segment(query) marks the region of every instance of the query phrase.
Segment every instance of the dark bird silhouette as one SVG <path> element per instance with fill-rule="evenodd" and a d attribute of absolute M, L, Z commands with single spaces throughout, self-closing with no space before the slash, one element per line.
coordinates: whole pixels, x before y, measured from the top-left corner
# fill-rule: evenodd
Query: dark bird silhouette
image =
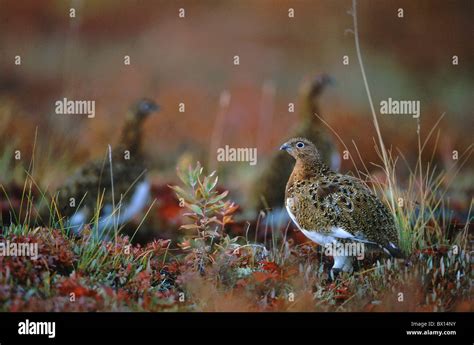
<path fill-rule="evenodd" d="M 84 165 L 70 177 L 57 193 L 57 202 L 62 216 L 66 217 L 68 227 L 75 232 L 79 232 L 84 225 L 90 222 L 95 214 L 99 215 L 98 223 L 100 231 L 111 227 L 115 224 L 123 224 L 139 214 L 149 200 L 150 184 L 146 178 L 146 168 L 142 150 L 142 133 L 143 123 L 150 114 L 160 109 L 152 100 L 144 99 L 133 105 L 126 117 L 119 142 L 104 159 L 99 159 L 89 162 Z"/>
<path fill-rule="evenodd" d="M 298 117 L 298 124 L 294 132 L 293 136 L 299 136 L 308 138 L 317 144 L 320 149 L 322 160 L 332 168 L 338 171 L 340 164 L 340 157 L 333 139 L 329 134 L 321 121 L 315 114 L 321 115 L 319 108 L 318 101 L 321 94 L 327 85 L 331 83 L 332 79 L 328 75 L 322 74 L 313 79 L 304 81 L 301 87 L 300 93 Z M 287 180 L 291 173 L 291 158 L 283 152 L 279 152 L 269 159 L 270 161 L 257 180 L 253 188 L 252 204 L 257 211 L 264 210 L 274 210 L 278 217 L 282 216 L 286 217 L 286 212 L 280 212 L 283 210 L 284 190 Z"/>

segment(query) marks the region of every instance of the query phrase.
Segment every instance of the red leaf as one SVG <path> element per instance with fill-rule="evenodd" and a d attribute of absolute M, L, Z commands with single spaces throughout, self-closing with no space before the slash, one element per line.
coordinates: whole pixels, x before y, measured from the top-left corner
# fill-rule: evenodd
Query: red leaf
<path fill-rule="evenodd" d="M 273 272 L 254 272 L 253 275 L 254 279 L 259 283 L 262 283 L 270 279 L 274 279 L 278 278 L 278 274 L 277 274 Z"/>
<path fill-rule="evenodd" d="M 273 272 L 278 272 L 280 269 L 278 265 L 276 263 L 268 261 L 262 261 L 261 264 L 262 264 L 262 268 L 266 271 Z"/>

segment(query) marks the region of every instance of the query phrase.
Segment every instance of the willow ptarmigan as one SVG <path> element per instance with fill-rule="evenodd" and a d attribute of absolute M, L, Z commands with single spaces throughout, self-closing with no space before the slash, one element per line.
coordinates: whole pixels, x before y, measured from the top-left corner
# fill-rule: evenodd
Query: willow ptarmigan
<path fill-rule="evenodd" d="M 331 170 L 322 160 L 318 150 L 314 144 L 305 138 L 293 138 L 282 145 L 280 149 L 291 155 L 296 161 L 285 190 L 285 205 L 289 216 L 302 233 L 312 241 L 324 246 L 331 244 L 357 242 L 362 243 L 365 250 L 382 250 L 395 257 L 402 257 L 401 253 L 398 247 L 398 234 L 392 217 L 385 205 L 369 189 L 362 181 L 354 177 L 337 173 Z M 340 271 L 347 272 L 352 272 L 352 256 L 334 256 L 334 265 L 331 272 L 334 278 Z"/>
<path fill-rule="evenodd" d="M 329 134 L 319 118 L 315 114 L 321 116 L 318 103 L 319 97 L 327 85 L 332 82 L 332 78 L 326 74 L 322 74 L 315 78 L 307 79 L 303 82 L 300 90 L 300 94 L 298 116 L 298 124 L 293 136 L 298 137 L 306 137 L 315 143 L 321 149 L 322 160 L 328 164 L 334 170 L 339 170 L 340 162 L 340 157 L 333 139 Z M 284 197 L 284 190 L 287 180 L 291 173 L 291 158 L 283 152 L 279 152 L 272 157 L 268 165 L 262 173 L 254 187 L 253 197 L 252 201 L 257 212 L 263 209 L 279 210 L 283 208 L 282 201 Z M 286 215 L 285 211 L 282 215 Z"/>
<path fill-rule="evenodd" d="M 76 233 L 80 231 L 84 225 L 90 222 L 100 206 L 98 224 L 99 232 L 116 224 L 122 224 L 130 220 L 144 208 L 149 199 L 150 185 L 146 178 L 146 170 L 141 145 L 143 122 L 150 114 L 158 110 L 158 106 L 151 100 L 143 99 L 134 104 L 127 115 L 118 145 L 111 152 L 112 170 L 110 166 L 110 161 L 108 153 L 105 159 L 100 159 L 87 163 L 72 176 L 66 182 L 58 191 L 58 204 L 61 211 L 61 215 L 67 217 L 67 227 Z"/>

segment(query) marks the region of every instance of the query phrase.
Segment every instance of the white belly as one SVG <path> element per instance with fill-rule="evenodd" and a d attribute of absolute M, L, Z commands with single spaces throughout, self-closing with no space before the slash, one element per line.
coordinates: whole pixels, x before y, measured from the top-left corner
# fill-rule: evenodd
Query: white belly
<path fill-rule="evenodd" d="M 133 195 L 128 203 L 122 203 L 119 208 L 117 205 L 114 213 L 112 205 L 105 205 L 104 209 L 109 211 L 100 218 L 99 223 L 99 230 L 114 226 L 115 224 L 120 225 L 129 221 L 130 220 L 143 210 L 149 199 L 151 186 L 148 181 L 144 181 L 137 184 L 134 191 Z"/>
<path fill-rule="evenodd" d="M 336 240 L 333 236 L 324 235 L 315 231 L 309 231 L 302 229 L 301 228 L 302 233 L 308 238 L 312 241 L 319 244 L 323 246 L 327 244 L 335 242 Z"/>
<path fill-rule="evenodd" d="M 113 227 L 115 225 L 120 225 L 129 221 L 143 210 L 149 199 L 151 186 L 148 181 L 139 182 L 135 187 L 134 192 L 128 203 L 122 203 L 122 205 L 115 205 L 116 207 L 115 211 L 113 210 L 113 206 L 109 204 L 105 205 L 102 211 L 103 213 L 99 219 L 98 226 L 99 230 L 101 231 L 107 228 Z M 82 208 L 76 212 L 73 216 L 71 216 L 68 222 L 68 227 L 74 232 L 79 233 L 86 224 L 92 220 L 87 218 L 87 212 Z M 116 202 L 119 203 L 120 199 Z"/>
<path fill-rule="evenodd" d="M 313 230 L 314 231 L 309 231 L 305 229 L 302 228 L 299 224 L 291 209 L 293 205 L 294 202 L 292 198 L 287 198 L 286 203 L 286 207 L 288 214 L 293 222 L 304 235 L 312 241 L 321 245 L 325 245 L 325 244 L 334 242 L 335 238 L 331 236 L 324 235 Z"/>
<path fill-rule="evenodd" d="M 86 212 L 83 208 L 74 213 L 69 219 L 67 226 L 70 230 L 76 233 L 79 233 L 83 226 L 85 225 L 86 221 Z"/>
<path fill-rule="evenodd" d="M 312 241 L 322 245 L 335 242 L 339 239 L 351 239 L 364 242 L 369 242 L 359 238 L 354 237 L 354 235 L 348 232 L 344 229 L 339 227 L 332 227 L 329 232 L 327 231 L 316 231 L 320 229 L 305 229 L 301 227 L 292 211 L 294 204 L 293 198 L 286 198 L 286 209 L 288 214 L 292 221 L 304 235 Z"/>

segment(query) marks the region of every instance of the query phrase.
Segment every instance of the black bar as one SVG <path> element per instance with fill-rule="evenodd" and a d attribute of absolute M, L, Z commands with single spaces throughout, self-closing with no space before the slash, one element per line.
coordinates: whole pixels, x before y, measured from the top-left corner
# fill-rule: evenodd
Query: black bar
<path fill-rule="evenodd" d="M 0 318 L 0 345 L 13 344 L 195 344 L 200 343 L 215 344 L 382 344 L 473 344 L 474 338 L 473 326 L 474 322 L 473 313 L 1 313 Z M 39 322 L 56 321 L 56 331 L 55 338 L 51 339 L 46 335 L 18 335 L 19 323 L 26 320 Z M 407 335 L 407 330 L 456 330 L 456 335 Z M 456 322 L 456 326 L 450 327 L 438 326 L 438 322 Z M 426 323 L 425 327 L 421 328 L 413 326 L 411 322 Z M 434 323 L 432 327 L 428 326 L 430 321 Z"/>

